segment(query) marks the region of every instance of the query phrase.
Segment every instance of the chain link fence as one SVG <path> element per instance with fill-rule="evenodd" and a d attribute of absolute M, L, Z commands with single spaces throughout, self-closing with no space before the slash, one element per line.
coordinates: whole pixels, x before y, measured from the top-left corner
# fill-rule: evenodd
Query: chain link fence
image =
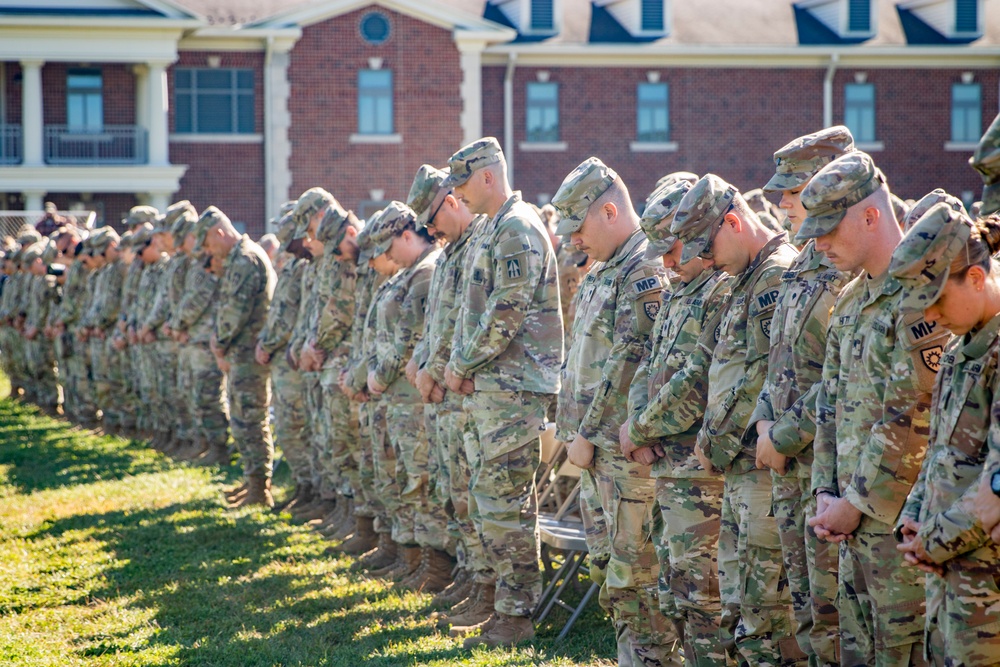
<path fill-rule="evenodd" d="M 26 225 L 33 227 L 47 215 L 45 211 L 0 211 L 0 239 L 10 236 L 17 238 L 18 232 Z M 73 211 L 57 211 L 56 216 L 65 220 L 66 224 L 74 224 L 78 227 L 88 229 L 93 227 L 97 212 L 84 210 L 75 210 Z"/>

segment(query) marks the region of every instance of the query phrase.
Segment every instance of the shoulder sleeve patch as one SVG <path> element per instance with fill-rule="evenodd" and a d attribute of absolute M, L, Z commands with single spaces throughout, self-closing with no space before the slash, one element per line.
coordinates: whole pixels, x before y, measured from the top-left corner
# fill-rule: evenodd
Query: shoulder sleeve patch
<path fill-rule="evenodd" d="M 901 324 L 903 331 L 903 336 L 905 343 L 910 350 L 924 344 L 932 339 L 942 335 L 944 332 L 943 328 L 936 323 L 927 322 L 919 313 L 915 315 L 905 318 Z M 940 348 L 940 345 L 934 346 Z"/>

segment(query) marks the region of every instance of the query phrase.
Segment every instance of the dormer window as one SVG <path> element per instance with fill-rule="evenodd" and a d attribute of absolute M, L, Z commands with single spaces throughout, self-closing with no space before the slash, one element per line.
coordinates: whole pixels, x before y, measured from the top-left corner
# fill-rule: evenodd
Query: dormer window
<path fill-rule="evenodd" d="M 492 19 L 515 28 L 521 35 L 546 37 L 555 34 L 559 29 L 559 11 L 562 0 L 488 0 L 485 17 L 490 18 L 489 14 L 498 10 L 499 15 Z"/>
<path fill-rule="evenodd" d="M 954 29 L 955 33 L 964 34 L 980 34 L 981 32 L 979 25 L 979 0 L 955 0 L 954 5 L 955 24 Z"/>
<path fill-rule="evenodd" d="M 640 0 L 641 6 L 641 30 L 644 32 L 651 32 L 660 33 L 664 32 L 665 27 L 664 16 L 664 0 Z"/>
<path fill-rule="evenodd" d="M 982 36 L 982 0 L 909 0 L 896 5 L 909 44 L 962 44 L 974 41 Z"/>
<path fill-rule="evenodd" d="M 533 32 L 550 32 L 554 30 L 554 0 L 529 0 L 530 4 L 530 30 Z"/>
<path fill-rule="evenodd" d="M 862 33 L 867 34 L 871 32 L 872 17 L 871 16 L 871 5 L 870 0 L 848 0 L 846 9 L 848 14 L 847 19 L 847 33 Z"/>
<path fill-rule="evenodd" d="M 639 41 L 647 41 L 663 37 L 670 32 L 671 0 L 593 0 L 594 16 L 613 21 L 616 29 Z"/>
<path fill-rule="evenodd" d="M 870 0 L 801 0 L 793 5 L 801 44 L 814 44 L 859 43 L 873 37 L 877 31 L 875 4 Z"/>

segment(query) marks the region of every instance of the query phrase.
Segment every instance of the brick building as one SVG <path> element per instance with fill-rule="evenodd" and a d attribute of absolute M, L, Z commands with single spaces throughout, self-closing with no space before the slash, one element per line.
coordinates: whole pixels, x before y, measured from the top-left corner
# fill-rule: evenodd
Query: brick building
<path fill-rule="evenodd" d="M 660 175 L 679 169 L 715 172 L 748 190 L 770 176 L 772 152 L 794 136 L 844 121 L 887 174 L 895 193 L 915 199 L 938 185 L 970 201 L 982 186 L 966 162 L 975 142 L 1000 105 L 1000 0 L 390 0 L 0 0 L 0 209 L 38 210 L 49 199 L 61 208 L 95 208 L 104 221 L 116 222 L 131 205 L 189 199 L 200 209 L 214 203 L 257 236 L 280 203 L 313 185 L 322 185 L 363 216 L 390 199 L 404 197 L 415 169 L 424 161 L 441 165 L 458 146 L 485 134 L 498 136 L 510 161 L 513 185 L 531 201 L 546 202 L 573 166 L 596 154 L 620 172 L 639 201 Z"/>

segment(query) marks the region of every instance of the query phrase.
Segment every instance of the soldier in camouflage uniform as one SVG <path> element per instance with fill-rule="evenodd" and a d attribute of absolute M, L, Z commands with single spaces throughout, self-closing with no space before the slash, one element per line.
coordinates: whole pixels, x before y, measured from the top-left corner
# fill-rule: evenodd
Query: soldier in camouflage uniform
<path fill-rule="evenodd" d="M 969 161 L 971 166 L 979 172 L 984 182 L 984 189 L 982 197 L 982 205 L 978 213 L 982 218 L 1000 210 L 1000 115 L 999 113 L 981 139 L 973 155 Z"/>
<path fill-rule="evenodd" d="M 835 603 L 838 560 L 836 545 L 816 539 L 814 531 L 806 529 L 805 518 L 814 514 L 815 501 L 811 491 L 812 441 L 815 431 L 815 395 L 823 372 L 818 360 L 823 358 L 830 313 L 840 292 L 849 280 L 809 241 L 782 277 L 773 321 L 767 378 L 744 438 L 757 444 L 757 467 L 771 469 L 773 492 L 772 507 L 778 523 L 784 561 L 795 613 L 795 634 L 800 649 L 808 656 L 811 667 L 838 665 L 838 622 Z M 792 234 L 797 233 L 805 217 L 799 194 L 821 166 L 854 149 L 853 138 L 846 127 L 837 126 L 795 139 L 775 153 L 776 173 L 764 187 L 765 191 L 782 193 L 781 206 L 788 214 Z"/>
<path fill-rule="evenodd" d="M 796 238 L 803 240 L 816 238 L 816 246 L 843 272 L 865 271 L 844 288 L 831 316 L 821 385 L 817 392 L 812 488 L 817 500 L 817 515 L 808 520 L 819 538 L 840 542 L 839 591 L 837 602 L 841 632 L 841 664 L 892 665 L 923 664 L 924 589 L 922 573 L 901 566 L 902 558 L 896 553 L 892 530 L 919 469 L 927 443 L 931 389 L 949 334 L 939 324 L 926 322 L 920 313 L 900 313 L 901 284 L 887 273 L 892 253 L 902 236 L 882 174 L 867 154 L 855 150 L 834 160 L 815 175 L 800 196 L 808 214 Z"/>
<path fill-rule="evenodd" d="M 141 256 L 141 248 L 146 242 L 147 233 L 140 232 L 144 226 L 122 236 L 122 245 L 126 255 L 122 260 L 127 267 L 123 284 L 119 319 L 113 341 L 113 346 L 118 353 L 123 379 L 125 400 L 123 404 L 123 434 L 130 436 L 139 435 L 148 428 L 150 410 L 141 402 L 141 387 L 139 379 L 139 352 L 134 333 L 129 330 L 130 316 L 138 295 L 138 290 L 145 264 Z"/>
<path fill-rule="evenodd" d="M 896 529 L 906 561 L 926 572 L 925 658 L 937 665 L 991 665 L 1000 663 L 1000 637 L 996 631 L 998 606 L 997 573 L 1000 568 L 1000 545 L 990 539 L 970 507 L 985 470 L 988 475 L 1000 460 L 992 408 L 1000 390 L 997 361 L 1000 356 L 1000 264 L 990 256 L 1000 249 L 1000 218 L 993 216 L 974 222 L 945 203 L 938 203 L 917 221 L 893 253 L 889 273 L 903 285 L 902 311 L 923 312 L 927 322 L 939 323 L 955 334 L 945 351 L 933 391 L 928 449 L 918 478 L 905 503 Z"/>
<path fill-rule="evenodd" d="M 56 237 L 56 244 L 62 248 L 61 257 L 66 266 L 65 279 L 63 286 L 63 296 L 58 309 L 54 311 L 53 323 L 61 383 L 63 387 L 63 406 L 66 416 L 72 421 L 79 423 L 85 421 L 85 406 L 89 399 L 81 395 L 81 389 L 85 381 L 80 377 L 86 370 L 86 365 L 80 363 L 81 351 L 77 343 L 73 330 L 80 317 L 80 308 L 86 287 L 87 270 L 78 254 L 82 253 L 84 236 L 74 227 L 65 227 Z"/>
<path fill-rule="evenodd" d="M 424 401 L 428 432 L 437 462 L 437 475 L 431 479 L 431 498 L 448 512 L 448 532 L 455 546 L 459 569 L 454 581 L 434 600 L 453 607 L 448 615 L 458 615 L 462 610 L 453 606 L 470 598 L 475 601 L 483 585 L 495 589 L 494 576 L 468 512 L 468 491 L 470 472 L 464 445 L 466 415 L 462 407 L 462 397 L 445 389 L 444 370 L 450 358 L 460 299 L 464 283 L 464 267 L 475 238 L 486 220 L 481 216 L 473 216 L 449 188 L 442 187 L 449 172 L 423 164 L 414 179 L 407 202 L 417 215 L 416 228 L 425 228 L 439 240 L 448 242 L 437 261 L 430 285 L 423 336 L 416 346 L 407 370 Z"/>
<path fill-rule="evenodd" d="M 711 173 L 699 180 L 680 202 L 670 231 L 683 242 L 682 263 L 697 257 L 733 276 L 730 301 L 718 319 L 704 328 L 703 340 L 714 352 L 708 375 L 708 403 L 694 451 L 706 470 L 724 472 L 724 487 L 718 557 L 722 611 L 720 635 L 732 658 L 760 665 L 784 665 L 805 664 L 805 657 L 794 640 L 790 597 L 782 563 L 777 524 L 771 510 L 772 494 L 770 472 L 755 468 L 755 445 L 740 442 L 766 378 L 771 323 L 781 276 L 788 269 L 797 253 L 784 232 L 778 233 L 757 218 L 735 187 Z"/>
<path fill-rule="evenodd" d="M 533 637 L 534 629 L 530 619 L 541 593 L 541 577 L 538 569 L 537 502 L 534 474 L 539 461 L 539 440 L 553 396 L 558 393 L 564 340 L 555 255 L 547 233 L 537 215 L 508 185 L 506 162 L 496 138 L 484 138 L 467 145 L 449 159 L 450 174 L 445 183 L 465 203 L 471 213 L 490 216 L 470 253 L 467 287 L 463 295 L 451 357 L 445 371 L 445 387 L 466 396 L 463 406 L 468 415 L 465 443 L 471 469 L 470 513 L 497 576 L 493 615 L 482 635 L 465 640 L 467 645 L 508 645 Z"/>
<path fill-rule="evenodd" d="M 422 335 L 429 287 L 440 250 L 426 230 L 416 231 L 416 215 L 402 202 L 393 202 L 384 210 L 371 234 L 374 259 L 385 254 L 399 270 L 385 282 L 375 303 L 376 335 L 374 355 L 370 357 L 367 383 L 369 395 L 380 395 L 388 404 L 386 422 L 388 437 L 396 457 L 395 484 L 398 494 L 398 510 L 391 512 L 393 540 L 401 547 L 404 560 L 411 562 L 413 550 L 417 550 L 416 567 L 408 567 L 400 585 L 419 587 L 433 593 L 440 592 L 448 583 L 453 564 L 448 553 L 447 518 L 443 506 L 433 502 L 430 496 L 430 479 L 436 475 L 436 458 L 431 456 L 431 447 L 424 421 L 424 408 L 419 391 L 405 379 L 404 369 Z"/>
<path fill-rule="evenodd" d="M 55 246 L 48 238 L 30 245 L 25 252 L 22 262 L 27 268 L 31 277 L 25 305 L 24 335 L 26 342 L 31 394 L 31 400 L 39 407 L 48 413 L 54 415 L 59 402 L 54 350 L 50 341 L 42 333 L 48 321 L 50 309 L 59 307 L 59 293 L 55 277 L 48 275 L 48 267 L 55 258 Z"/>
<path fill-rule="evenodd" d="M 157 367 L 160 361 L 155 344 L 156 339 L 150 334 L 144 337 L 140 335 L 143 319 L 152 308 L 167 266 L 168 258 L 160 249 L 154 238 L 154 228 L 145 222 L 136 232 L 135 245 L 144 264 L 134 300 L 127 315 L 130 342 L 136 346 L 136 357 L 140 395 L 145 408 L 145 435 L 155 449 L 163 449 L 168 445 L 172 420 L 168 409 L 169 401 L 159 394 L 160 384 L 158 380 L 159 373 Z"/>
<path fill-rule="evenodd" d="M 255 357 L 258 363 L 269 366 L 272 382 L 275 419 L 274 426 L 275 442 L 279 445 L 290 468 L 296 486 L 294 492 L 283 505 L 276 506 L 276 509 L 291 509 L 312 496 L 306 419 L 301 372 L 289 363 L 286 354 L 288 343 L 295 325 L 301 301 L 303 272 L 308 262 L 305 258 L 306 252 L 300 240 L 293 240 L 295 223 L 290 210 L 280 220 L 277 236 L 280 246 L 275 289 L 266 322 L 258 337 Z"/>
<path fill-rule="evenodd" d="M 600 599 L 615 623 L 619 666 L 680 664 L 676 634 L 670 620 L 658 608 L 659 568 L 653 539 L 655 486 L 650 474 L 651 458 L 627 458 L 620 453 L 619 428 L 627 420 L 627 392 L 658 312 L 662 291 L 670 289 L 661 263 L 645 256 L 647 244 L 626 187 L 615 172 L 594 156 L 585 161 L 566 177 L 552 201 L 561 216 L 556 232 L 588 254 L 595 262 L 581 284 L 577 311 L 562 377 L 557 417 L 557 438 L 568 443 L 569 460 L 582 468 L 599 494 L 600 506 L 608 528 L 606 534 L 588 534 L 588 543 L 598 540 L 594 551 L 609 558 Z"/>
<path fill-rule="evenodd" d="M 665 268 L 675 271 L 680 281 L 665 296 L 629 391 L 629 418 L 618 435 L 624 455 L 635 457 L 635 450 L 651 448 L 657 459 L 652 465 L 663 530 L 655 535 L 660 566 L 659 595 L 660 610 L 674 620 L 684 644 L 685 664 L 704 666 L 725 664 L 726 658 L 719 636 L 720 599 L 716 557 L 723 493 L 722 476 L 705 470 L 693 452 L 707 401 L 707 374 L 714 349 L 702 343 L 705 324 L 714 321 L 729 297 L 729 276 L 725 272 L 706 268 L 699 256 L 682 263 L 683 243 L 669 232 L 678 204 L 698 177 L 681 173 L 665 181 L 650 195 L 640 223 L 649 240 L 647 256 L 660 256 Z"/>
<path fill-rule="evenodd" d="M 124 274 L 124 267 L 118 260 L 118 245 L 121 237 L 110 227 L 103 227 L 91 235 L 90 248 L 97 274 L 94 286 L 94 296 L 83 319 L 84 326 L 89 327 L 88 338 L 97 400 L 102 412 L 102 428 L 107 434 L 120 432 L 123 420 L 122 407 L 118 401 L 121 397 L 123 380 L 120 365 L 116 363 L 117 354 L 112 345 L 113 332 L 118 320 Z"/>
<path fill-rule="evenodd" d="M 254 353 L 257 337 L 265 322 L 276 279 L 269 260 L 263 250 L 246 235 L 239 234 L 222 211 L 210 205 L 202 214 L 195 226 L 195 248 L 203 249 L 213 260 L 223 264 L 213 334 L 210 340 L 210 347 L 221 370 L 226 373 L 230 410 L 230 427 L 243 464 L 246 493 L 237 499 L 236 506 L 262 505 L 273 507 L 270 487 L 274 452 L 268 421 L 268 408 L 270 401 L 269 377 L 266 368 L 255 361 Z"/>

